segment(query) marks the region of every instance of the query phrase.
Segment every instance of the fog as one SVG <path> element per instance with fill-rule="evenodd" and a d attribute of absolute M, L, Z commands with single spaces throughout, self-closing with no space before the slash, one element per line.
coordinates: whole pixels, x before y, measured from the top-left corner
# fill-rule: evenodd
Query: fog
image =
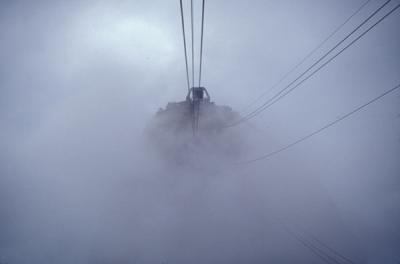
<path fill-rule="evenodd" d="M 183 101 L 187 92 L 178 1 L 15 1 L 1 0 L 0 5 L 0 203 L 0 263 L 171 263 L 321 263 L 325 262 L 302 243 L 299 236 L 316 245 L 319 240 L 356 263 L 400 263 L 400 93 L 394 93 L 328 130 L 271 158 L 244 165 L 239 162 L 263 155 L 290 143 L 335 119 L 397 84 L 400 70 L 400 16 L 398 10 L 296 91 L 248 123 L 230 129 L 224 136 L 226 140 L 212 150 L 199 143 L 197 166 L 182 166 L 174 163 L 152 143 L 148 135 L 148 128 L 159 108 L 172 101 Z M 206 1 L 203 83 L 216 104 L 229 106 L 238 112 L 268 89 L 361 5 L 363 1 Z M 330 41 L 314 58 L 319 56 L 380 5 L 382 1 L 373 0 Z M 239 156 L 229 157 L 217 151 L 225 144 L 239 144 Z M 199 21 L 200 1 L 196 1 L 196 21 Z"/>

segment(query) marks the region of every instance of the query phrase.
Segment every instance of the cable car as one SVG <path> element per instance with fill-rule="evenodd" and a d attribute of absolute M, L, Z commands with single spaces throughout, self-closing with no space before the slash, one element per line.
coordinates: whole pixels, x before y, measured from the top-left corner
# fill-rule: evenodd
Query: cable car
<path fill-rule="evenodd" d="M 192 102 L 204 102 L 209 103 L 210 101 L 210 96 L 206 88 L 202 87 L 192 87 L 188 92 L 187 97 L 186 95 L 186 100 Z"/>

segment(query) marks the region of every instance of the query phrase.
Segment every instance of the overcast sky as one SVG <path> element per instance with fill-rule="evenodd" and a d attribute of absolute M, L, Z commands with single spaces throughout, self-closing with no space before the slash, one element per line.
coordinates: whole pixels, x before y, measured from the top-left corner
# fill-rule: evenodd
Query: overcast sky
<path fill-rule="evenodd" d="M 179 1 L 23 1 L 0 0 L 0 186 L 0 263 L 324 263 L 287 233 L 275 222 L 284 221 L 295 230 L 307 230 L 359 263 L 400 263 L 400 92 L 395 92 L 332 128 L 301 144 L 269 159 L 217 176 L 170 167 L 148 150 L 143 140 L 146 126 L 158 109 L 171 101 L 182 101 L 186 95 L 186 85 Z M 358 8 L 365 0 L 231 1 L 206 1 L 204 41 L 203 82 L 213 101 L 239 111 L 272 86 Z M 249 158 L 260 156 L 292 142 L 400 83 L 400 11 L 398 10 L 380 24 L 326 67 L 281 101 L 246 124 L 235 129 L 251 142 L 242 154 Z M 367 6 L 287 80 L 287 84 L 385 1 L 371 0 Z M 196 41 L 199 41 L 200 1 L 195 0 Z M 392 0 L 382 14 L 397 4 L 399 0 Z M 184 0 L 187 23 L 189 2 Z"/>

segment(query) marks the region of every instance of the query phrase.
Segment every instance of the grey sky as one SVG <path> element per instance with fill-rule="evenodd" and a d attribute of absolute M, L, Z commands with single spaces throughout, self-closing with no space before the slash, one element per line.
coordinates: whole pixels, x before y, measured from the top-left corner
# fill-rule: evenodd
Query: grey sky
<path fill-rule="evenodd" d="M 187 94 L 178 1 L 4 1 L 0 3 L 0 209 L 0 263 L 228 263 L 295 263 L 320 263 L 318 259 L 282 231 L 274 222 L 281 217 L 293 225 L 308 229 L 361 263 L 399 263 L 400 250 L 400 92 L 394 93 L 320 135 L 279 155 L 233 172 L 214 177 L 172 168 L 166 171 L 163 162 L 148 150 L 142 139 L 147 124 L 159 107 L 163 107 L 170 101 L 182 101 Z M 240 110 L 272 85 L 360 6 L 364 1 L 220 1 L 206 1 L 206 14 L 203 81 L 215 102 Z M 255 140 L 243 154 L 251 158 L 264 154 L 291 142 L 347 112 L 400 82 L 400 10 L 396 12 L 298 89 L 252 121 L 253 128 L 246 125 L 236 128 L 247 138 Z M 373 0 L 313 58 L 317 58 L 384 1 Z M 200 1 L 196 1 L 196 21 L 199 21 Z M 390 7 L 400 2 L 393 0 Z"/>

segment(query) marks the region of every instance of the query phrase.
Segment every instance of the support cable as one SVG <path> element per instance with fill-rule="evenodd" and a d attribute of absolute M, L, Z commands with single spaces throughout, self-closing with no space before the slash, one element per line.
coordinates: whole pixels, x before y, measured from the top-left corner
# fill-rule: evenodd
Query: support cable
<path fill-rule="evenodd" d="M 193 4 L 193 0 L 191 0 L 190 6 L 191 10 L 191 52 L 192 58 L 191 56 L 192 68 L 192 89 L 191 87 L 192 93 L 192 123 L 193 137 L 195 134 L 197 129 L 196 128 L 197 119 L 196 114 L 195 100 L 194 81 L 194 19 Z"/>
<path fill-rule="evenodd" d="M 344 261 L 350 264 L 355 264 L 355 262 L 354 262 L 350 259 L 334 249 L 323 242 L 316 237 L 311 235 L 311 238 L 323 247 L 327 249 L 332 253 L 340 258 Z"/>
<path fill-rule="evenodd" d="M 244 117 L 244 120 L 249 120 L 253 118 L 273 105 L 284 97 L 302 84 L 323 68 L 338 56 L 351 46 L 371 30 L 381 22 L 395 11 L 400 7 L 400 4 L 396 6 L 384 16 L 375 23 L 372 25 L 360 35 L 348 44 L 343 48 L 336 54 L 327 61 L 320 66 L 310 74 L 290 89 L 281 94 L 276 97 L 271 98 L 271 100 L 263 105 L 263 107 L 256 112 L 251 115 L 249 114 L 248 116 Z"/>
<path fill-rule="evenodd" d="M 186 68 L 187 86 L 189 93 L 190 91 L 190 83 L 189 78 L 188 61 L 187 51 L 186 38 L 185 29 L 184 18 L 183 7 L 182 0 L 180 0 L 180 4 L 181 20 L 182 26 L 183 40 L 184 48 L 185 62 Z"/>
<path fill-rule="evenodd" d="M 234 126 L 252 118 L 260 113 L 265 110 L 264 107 L 266 106 L 278 97 L 284 92 L 289 89 L 291 85 L 295 83 L 325 58 L 340 45 L 345 41 L 366 23 L 392 0 L 388 0 L 376 10 L 360 24 L 353 30 L 348 34 L 332 48 L 327 52 L 319 59 L 309 67 L 299 76 L 294 80 L 273 96 L 258 108 L 232 124 L 229 126 Z M 393 12 L 399 7 L 397 6 L 393 9 L 376 23 L 361 35 L 362 36 L 364 35 L 383 20 L 385 18 Z M 346 46 L 346 48 L 352 45 L 356 41 L 352 41 L 350 45 Z M 339 53 L 337 55 L 344 51 L 344 49 Z M 362 37 L 358 37 L 357 40 L 360 38 Z"/>
<path fill-rule="evenodd" d="M 204 22 L 204 14 L 205 4 L 205 0 L 203 0 L 202 3 L 202 12 L 201 29 L 201 37 L 200 50 L 200 54 L 199 71 L 199 87 L 201 87 L 202 68 L 202 64 L 203 50 L 203 40 Z"/>
<path fill-rule="evenodd" d="M 192 87 L 194 87 L 194 25 L 193 4 L 193 0 L 191 0 L 191 37 L 192 57 Z"/>
<path fill-rule="evenodd" d="M 305 239 L 296 234 L 287 227 L 288 226 L 283 225 L 283 229 L 293 238 L 300 243 L 312 253 L 319 258 L 324 262 L 328 264 L 332 264 L 332 259 L 334 259 L 321 250 L 312 245 L 306 241 L 305 240 Z M 335 259 L 333 263 L 340 264 L 340 262 L 337 262 Z"/>
<path fill-rule="evenodd" d="M 400 88 L 400 84 L 398 84 L 398 85 L 386 91 L 374 98 L 358 107 L 342 116 L 335 120 L 329 123 L 301 138 L 281 148 L 256 158 L 241 162 L 238 164 L 247 164 L 266 159 L 268 159 L 290 148 L 291 148 L 300 143 L 307 140 L 312 137 L 320 133 L 329 128 L 346 119 L 356 113 L 360 111 L 371 104 L 381 99 L 385 96 L 395 91 Z"/>
<path fill-rule="evenodd" d="M 261 94 L 258 98 L 249 103 L 248 105 L 244 107 L 242 111 L 245 111 L 260 100 L 271 91 L 281 84 L 285 79 L 299 67 L 318 50 L 329 40 L 340 30 L 356 15 L 372 0 L 368 0 L 365 2 L 353 13 L 342 23 L 333 31 L 319 44 L 312 50 L 297 64 L 292 68 L 276 83 L 269 89 Z"/>
<path fill-rule="evenodd" d="M 315 255 L 325 262 L 330 263 L 343 264 L 344 262 L 348 262 L 352 264 L 356 264 L 341 254 L 337 251 L 325 244 L 314 236 L 304 233 L 303 235 L 298 232 L 294 231 L 295 227 L 291 228 L 280 218 L 276 218 L 276 222 L 283 230 L 309 250 Z M 318 243 L 313 243 L 312 239 Z M 306 238 L 309 236 L 310 238 Z"/>

